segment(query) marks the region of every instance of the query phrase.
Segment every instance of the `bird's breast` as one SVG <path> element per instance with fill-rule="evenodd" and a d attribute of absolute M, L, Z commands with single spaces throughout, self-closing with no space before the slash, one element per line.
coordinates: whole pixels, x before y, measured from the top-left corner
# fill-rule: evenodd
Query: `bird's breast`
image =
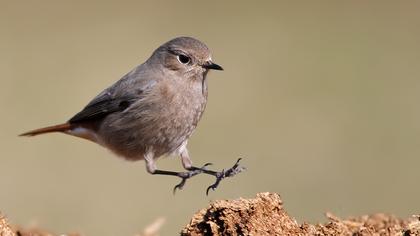
<path fill-rule="evenodd" d="M 103 142 L 115 152 L 129 159 L 136 159 L 148 150 L 153 150 L 156 157 L 175 152 L 190 136 L 196 127 L 202 115 L 206 105 L 207 98 L 207 94 L 202 92 L 202 87 L 194 85 L 180 85 L 172 83 L 158 83 L 152 89 L 145 93 L 144 96 L 132 105 L 125 111 L 121 113 L 116 113 L 108 116 L 101 125 L 100 129 L 101 137 L 105 139 Z"/>
<path fill-rule="evenodd" d="M 207 100 L 207 93 L 203 93 L 202 90 L 201 84 L 193 84 L 161 83 L 153 95 L 151 95 L 149 109 L 153 110 L 148 114 L 152 114 L 154 122 L 153 121 L 150 125 L 153 131 L 148 134 L 153 135 L 154 144 L 153 142 L 154 149 L 159 150 L 159 154 L 171 153 L 176 151 L 192 134 L 203 114 Z"/>
<path fill-rule="evenodd" d="M 196 126 L 202 115 L 206 105 L 207 99 L 207 93 L 203 93 L 201 84 L 193 83 L 195 84 L 185 85 L 167 84 L 162 86 L 160 90 L 162 100 L 158 103 L 162 105 L 160 112 L 164 121 L 168 122 L 167 128 L 172 129 L 176 129 L 182 133 L 190 133 Z"/>

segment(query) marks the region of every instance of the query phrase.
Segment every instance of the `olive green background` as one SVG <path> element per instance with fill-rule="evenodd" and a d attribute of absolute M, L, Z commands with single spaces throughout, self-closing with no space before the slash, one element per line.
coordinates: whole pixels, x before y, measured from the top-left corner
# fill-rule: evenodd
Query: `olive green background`
<path fill-rule="evenodd" d="M 161 231 L 162 235 L 175 235 L 189 220 L 193 213 L 207 205 L 210 200 L 253 196 L 262 190 L 280 193 L 290 214 L 300 221 L 318 222 L 324 220 L 323 212 L 330 211 L 341 217 L 377 212 L 393 213 L 403 218 L 420 212 L 419 198 L 420 156 L 420 3 L 416 1 L 131 1 L 13 1 L 0 0 L 0 209 L 14 224 L 36 224 L 57 232 L 81 232 L 87 235 L 134 235 L 158 217 L 166 217 L 166 222 Z M 143 162 L 129 162 L 116 158 L 108 151 L 87 141 L 59 134 L 28 138 L 16 137 L 20 133 L 31 129 L 66 121 L 98 93 L 148 57 L 157 46 L 179 35 L 193 36 L 205 42 L 213 52 L 213 60 L 224 67 L 226 71 L 209 73 L 209 102 L 204 117 L 188 145 L 195 164 L 214 162 L 214 168 L 230 167 L 241 156 L 248 171 L 224 182 L 207 197 L 204 190 L 215 180 L 208 176 L 200 176 L 190 180 L 184 190 L 171 194 L 177 178 L 147 175 Z M 161 158 L 158 163 L 159 168 L 181 170 L 180 159 L 176 158 Z"/>

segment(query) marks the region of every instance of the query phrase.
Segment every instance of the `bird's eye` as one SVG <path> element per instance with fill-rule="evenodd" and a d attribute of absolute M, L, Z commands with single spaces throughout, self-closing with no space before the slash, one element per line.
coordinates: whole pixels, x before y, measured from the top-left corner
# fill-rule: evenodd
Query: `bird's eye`
<path fill-rule="evenodd" d="M 183 64 L 187 64 L 191 61 L 190 57 L 187 56 L 182 54 L 180 56 L 179 54 L 177 58 L 179 62 Z"/>

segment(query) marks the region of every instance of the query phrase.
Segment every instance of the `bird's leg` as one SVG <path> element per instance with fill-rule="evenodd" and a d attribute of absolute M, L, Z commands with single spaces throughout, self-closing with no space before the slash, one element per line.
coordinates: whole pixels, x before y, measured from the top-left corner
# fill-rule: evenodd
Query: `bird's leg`
<path fill-rule="evenodd" d="M 206 191 L 206 195 L 208 195 L 210 189 L 215 190 L 218 186 L 221 181 L 222 180 L 227 177 L 232 177 L 241 172 L 245 170 L 246 170 L 246 168 L 242 166 L 239 165 L 241 158 L 239 158 L 234 165 L 230 168 L 226 170 L 224 168 L 223 170 L 219 172 L 211 171 L 204 171 L 202 172 L 208 174 L 212 175 L 216 177 L 216 179 L 215 183 L 209 186 Z"/>
<path fill-rule="evenodd" d="M 157 169 L 156 164 L 153 158 L 153 155 L 149 154 L 144 156 L 144 158 L 146 162 L 146 168 L 149 173 L 155 175 L 163 175 L 176 176 L 181 178 L 182 179 L 180 183 L 175 186 L 173 190 L 174 194 L 177 189 L 182 189 L 186 182 L 186 180 L 198 174 L 203 173 L 203 171 L 206 168 L 207 164 L 200 168 L 195 168 L 189 169 L 185 168 L 189 171 L 185 172 L 181 172 L 171 171 L 161 170 Z"/>
<path fill-rule="evenodd" d="M 174 187 L 173 189 L 173 193 L 175 193 L 177 189 L 180 189 L 181 190 L 184 186 L 187 180 L 188 179 L 194 176 L 199 174 L 204 173 L 204 172 L 206 165 L 204 165 L 204 166 L 200 168 L 196 168 L 189 170 L 185 172 L 181 172 L 169 171 L 156 169 L 150 174 L 157 175 L 169 175 L 176 176 L 181 178 L 181 182 Z"/>
<path fill-rule="evenodd" d="M 220 172 L 209 170 L 206 167 L 212 164 L 210 163 L 206 163 L 202 168 L 198 167 L 192 166 L 192 162 L 190 158 L 189 157 L 187 149 L 185 148 L 181 153 L 182 165 L 183 163 L 184 168 L 190 172 L 200 171 L 199 172 L 199 173 L 203 173 L 211 175 L 216 177 L 216 179 L 215 183 L 209 186 L 206 191 L 207 196 L 210 189 L 215 190 L 223 179 L 227 177 L 232 177 L 237 174 L 245 170 L 245 167 L 240 166 L 239 163 L 241 159 L 241 158 L 238 159 L 234 165 L 230 168 L 229 169 L 220 171 Z M 184 180 L 180 183 L 180 187 L 182 187 L 184 183 L 185 185 L 185 180 L 183 179 Z M 177 185 L 175 189 L 178 187 Z"/>

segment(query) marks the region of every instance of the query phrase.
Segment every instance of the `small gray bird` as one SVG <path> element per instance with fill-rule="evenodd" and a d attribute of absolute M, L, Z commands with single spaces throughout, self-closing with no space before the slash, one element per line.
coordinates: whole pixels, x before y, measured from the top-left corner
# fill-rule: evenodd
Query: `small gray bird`
<path fill-rule="evenodd" d="M 216 182 L 208 187 L 206 193 L 211 189 L 215 189 L 223 178 L 233 176 L 245 169 L 239 165 L 240 158 L 231 168 L 218 172 L 207 169 L 208 163 L 201 167 L 194 167 L 187 151 L 187 143 L 203 113 L 206 105 L 208 92 L 206 76 L 209 70 L 223 70 L 222 67 L 212 62 L 211 54 L 207 46 L 198 40 L 190 37 L 179 37 L 169 41 L 156 49 L 148 60 L 135 68 L 115 83 L 96 96 L 85 108 L 74 116 L 66 123 L 34 130 L 21 134 L 21 136 L 33 136 L 46 133 L 59 132 L 86 139 L 99 144 L 109 149 L 117 155 L 129 160 L 145 160 L 147 171 L 151 174 L 179 176 L 181 181 L 173 190 L 182 189 L 187 179 L 201 173 L 212 175 L 216 177 Z M 186 172 L 165 171 L 157 169 L 155 161 L 161 155 L 179 154 Z"/>

